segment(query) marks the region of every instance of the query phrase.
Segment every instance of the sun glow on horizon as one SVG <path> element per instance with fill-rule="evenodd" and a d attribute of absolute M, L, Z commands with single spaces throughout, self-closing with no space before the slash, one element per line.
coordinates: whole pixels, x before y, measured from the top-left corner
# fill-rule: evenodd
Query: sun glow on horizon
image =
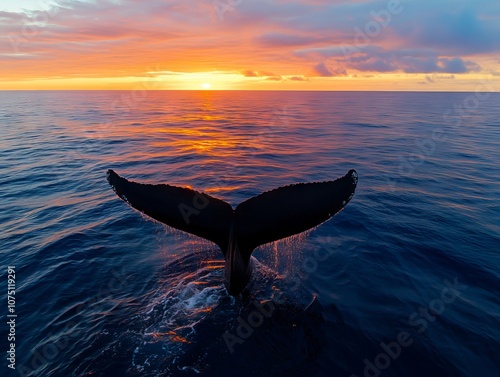
<path fill-rule="evenodd" d="M 154 70 L 149 69 L 145 70 L 137 69 L 134 75 L 130 75 L 106 77 L 74 77 L 57 76 L 39 77 L 35 79 L 11 80 L 0 80 L 0 90 L 130 90 L 134 91 L 149 90 L 192 90 L 199 91 L 250 90 L 292 90 L 335 91 L 476 91 L 481 80 L 488 82 L 492 91 L 500 91 L 500 76 L 496 76 L 492 73 L 488 74 L 475 73 L 447 75 L 411 74 L 402 72 L 394 73 L 381 73 L 373 72 L 369 75 L 362 75 L 358 72 L 344 76 L 322 77 L 315 76 L 309 72 L 294 73 L 292 70 L 285 75 L 275 76 L 268 76 L 260 73 L 251 75 L 237 70 L 218 70 L 191 72 L 158 69 Z"/>

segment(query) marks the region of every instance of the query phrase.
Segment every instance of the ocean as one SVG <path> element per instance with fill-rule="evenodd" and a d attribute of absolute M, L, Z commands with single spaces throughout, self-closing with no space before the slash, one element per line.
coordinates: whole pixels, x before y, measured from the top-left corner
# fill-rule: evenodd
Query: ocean
<path fill-rule="evenodd" d="M 347 377 L 424 376 L 497 377 L 500 373 L 500 94 L 485 90 L 474 93 L 377 92 L 127 91 L 0 91 L 0 234 L 2 277 L 2 376 L 277 376 L 343 376 Z M 344 210 L 325 223 L 305 233 L 258 248 L 253 254 L 256 267 L 245 294 L 235 298 L 227 294 L 223 284 L 223 255 L 214 244 L 151 220 L 116 197 L 105 177 L 108 168 L 133 181 L 188 186 L 229 202 L 233 206 L 262 192 L 293 183 L 333 180 L 355 168 L 360 178 L 355 195 Z"/>

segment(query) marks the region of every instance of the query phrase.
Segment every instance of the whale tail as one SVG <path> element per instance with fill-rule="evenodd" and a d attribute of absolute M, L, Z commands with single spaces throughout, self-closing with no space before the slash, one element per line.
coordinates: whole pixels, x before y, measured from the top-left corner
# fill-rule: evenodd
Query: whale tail
<path fill-rule="evenodd" d="M 333 181 L 294 184 L 262 193 L 241 203 L 234 209 L 226 202 L 195 190 L 162 184 L 144 184 L 133 182 L 121 177 L 112 170 L 108 170 L 107 179 L 117 195 L 134 208 L 154 219 L 175 228 L 209 240 L 218 245 L 224 254 L 226 261 L 226 285 L 231 294 L 238 294 L 245 286 L 251 273 L 250 256 L 254 249 L 258 246 L 300 233 L 321 224 L 343 209 L 353 196 L 358 180 L 358 176 L 355 170 L 350 170 L 345 176 Z"/>

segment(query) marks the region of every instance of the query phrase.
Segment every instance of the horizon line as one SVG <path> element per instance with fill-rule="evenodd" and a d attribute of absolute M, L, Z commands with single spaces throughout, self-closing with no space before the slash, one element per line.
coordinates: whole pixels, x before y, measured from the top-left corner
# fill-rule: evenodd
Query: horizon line
<path fill-rule="evenodd" d="M 162 92 L 166 91 L 177 92 L 258 92 L 349 92 L 378 93 L 383 92 L 406 93 L 473 93 L 478 91 L 464 90 L 396 90 L 351 90 L 347 89 L 337 90 L 307 89 L 137 89 L 132 89 L 0 89 L 0 92 L 51 92 L 64 91 L 68 92 L 73 91 L 81 91 L 120 92 L 140 91 L 151 92 Z M 500 93 L 500 89 L 499 91 L 487 91 L 491 93 Z"/>

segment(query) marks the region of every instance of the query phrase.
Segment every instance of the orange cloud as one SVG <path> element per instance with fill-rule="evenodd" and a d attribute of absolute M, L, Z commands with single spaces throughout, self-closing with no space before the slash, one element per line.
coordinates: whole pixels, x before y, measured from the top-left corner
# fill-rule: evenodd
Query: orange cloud
<path fill-rule="evenodd" d="M 391 13 L 386 1 L 365 2 L 300 0 L 284 2 L 266 0 L 244 1 L 222 11 L 206 0 L 183 1 L 177 0 L 152 0 L 147 2 L 132 0 L 94 2 L 65 0 L 62 4 L 43 11 L 12 12 L 0 10 L 0 89 L 31 88 L 131 88 L 140 84 L 149 76 L 160 77 L 163 89 L 176 88 L 195 88 L 198 83 L 194 73 L 213 74 L 221 89 L 335 89 L 339 87 L 368 90 L 381 83 L 374 80 L 384 74 L 387 89 L 402 87 L 392 83 L 404 81 L 415 88 L 431 73 L 456 74 L 452 90 L 461 86 L 466 91 L 467 83 L 478 74 L 489 75 L 500 70 L 498 59 L 494 58 L 500 50 L 500 44 L 497 37 L 500 27 L 493 0 L 465 7 L 450 0 L 444 0 L 440 6 L 429 0 L 415 2 L 401 1 L 398 10 Z M 450 88 L 450 80 L 441 80 L 435 87 Z M 163 76 L 160 72 L 171 72 Z"/>

